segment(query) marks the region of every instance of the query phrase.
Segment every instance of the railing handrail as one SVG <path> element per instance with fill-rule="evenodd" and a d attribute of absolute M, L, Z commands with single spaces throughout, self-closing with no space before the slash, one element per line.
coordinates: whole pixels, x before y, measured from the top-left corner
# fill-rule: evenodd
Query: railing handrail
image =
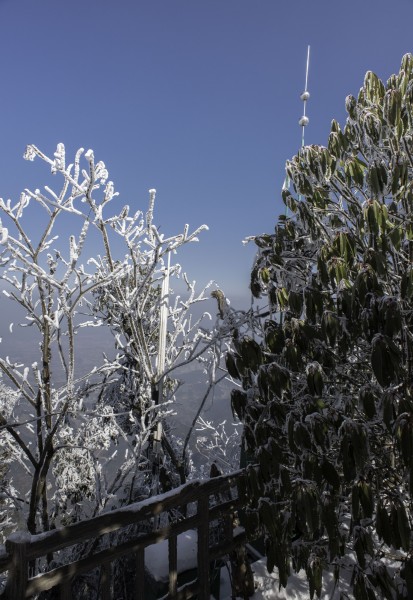
<path fill-rule="evenodd" d="M 228 517 L 241 507 L 242 501 L 238 496 L 234 499 L 221 495 L 227 490 L 237 485 L 238 481 L 243 478 L 246 470 L 240 470 L 230 474 L 220 476 L 204 481 L 199 480 L 191 481 L 166 493 L 132 504 L 75 524 L 47 532 L 33 535 L 23 532 L 12 533 L 7 540 L 5 550 L 0 547 L 0 573 L 9 569 L 10 583 L 15 581 L 14 576 L 19 572 L 22 576 L 18 585 L 20 599 L 58 585 L 64 580 L 77 576 L 98 566 L 104 567 L 125 554 L 143 552 L 145 547 L 167 539 L 176 545 L 177 535 L 191 529 L 198 529 L 198 550 L 199 584 L 201 589 L 209 586 L 208 559 L 210 555 L 216 556 L 225 554 L 224 549 L 234 547 L 245 542 L 245 535 L 232 535 L 221 544 L 209 547 L 209 523 L 221 517 Z M 110 548 L 99 549 L 96 553 L 72 561 L 29 579 L 25 565 L 36 559 L 86 540 L 92 540 L 125 527 L 142 522 L 178 507 L 185 506 L 193 502 L 198 504 L 196 514 L 145 533 L 136 534 L 134 538 L 120 543 Z M 210 507 L 209 498 L 214 494 L 219 500 L 216 505 Z"/>
<path fill-rule="evenodd" d="M 209 495 L 219 492 L 226 487 L 234 485 L 239 476 L 243 474 L 243 470 L 239 470 L 230 474 L 220 476 L 207 480 L 193 480 L 170 491 L 114 510 L 92 518 L 70 525 L 46 532 L 32 535 L 27 532 L 28 554 L 28 559 L 32 560 L 48 553 L 57 551 L 91 537 L 95 538 L 105 534 L 113 532 L 123 527 L 143 521 L 173 508 L 178 500 L 183 505 L 197 501 L 201 491 Z M 0 551 L 0 573 L 8 569 L 8 561 Z M 12 541 L 20 536 L 21 532 L 11 533 L 8 539 Z"/>

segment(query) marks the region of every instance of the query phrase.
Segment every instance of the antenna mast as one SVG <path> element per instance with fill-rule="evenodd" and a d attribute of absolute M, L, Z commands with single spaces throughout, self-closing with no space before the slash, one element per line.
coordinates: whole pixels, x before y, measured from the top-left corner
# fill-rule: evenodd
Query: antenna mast
<path fill-rule="evenodd" d="M 310 93 L 308 91 L 308 76 L 309 72 L 310 52 L 310 45 L 308 45 L 307 52 L 306 70 L 305 79 L 305 88 L 303 92 L 300 97 L 303 102 L 304 109 L 303 110 L 303 116 L 299 119 L 299 124 L 302 128 L 302 147 L 304 147 L 305 127 L 309 124 L 309 119 L 306 115 L 306 108 L 307 102 L 310 97 Z"/>

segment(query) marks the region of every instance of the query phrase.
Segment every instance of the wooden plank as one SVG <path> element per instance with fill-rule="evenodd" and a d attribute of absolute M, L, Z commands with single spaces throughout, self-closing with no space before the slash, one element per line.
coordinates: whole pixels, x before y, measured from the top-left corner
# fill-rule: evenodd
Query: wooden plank
<path fill-rule="evenodd" d="M 113 600 L 112 585 L 112 563 L 111 563 L 101 565 L 100 589 L 100 596 L 101 600 Z"/>
<path fill-rule="evenodd" d="M 198 513 L 200 520 L 198 528 L 198 562 L 199 600 L 210 600 L 210 585 L 209 544 L 209 496 L 203 494 L 198 500 Z"/>
<path fill-rule="evenodd" d="M 177 590 L 177 536 L 175 535 L 169 536 L 168 545 L 169 574 L 169 593 L 171 598 L 175 599 Z"/>
<path fill-rule="evenodd" d="M 144 596 L 145 592 L 145 564 L 144 549 L 140 548 L 135 554 L 136 560 L 136 565 L 135 588 L 135 600 L 145 600 Z"/>
<path fill-rule="evenodd" d="M 224 536 L 224 541 L 229 542 L 227 543 L 231 544 L 233 540 L 234 522 L 234 513 L 229 511 L 226 515 L 225 513 L 223 517 L 224 523 L 223 522 Z"/>
<path fill-rule="evenodd" d="M 11 535 L 5 544 L 6 550 L 11 560 L 4 597 L 8 600 L 24 600 L 27 596 L 28 568 L 28 563 L 27 550 L 31 537 L 28 533 L 19 532 Z"/>

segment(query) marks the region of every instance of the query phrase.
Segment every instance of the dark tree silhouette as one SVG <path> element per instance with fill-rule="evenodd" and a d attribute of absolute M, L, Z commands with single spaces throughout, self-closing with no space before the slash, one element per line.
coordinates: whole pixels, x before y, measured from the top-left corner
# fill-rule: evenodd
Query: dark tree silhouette
<path fill-rule="evenodd" d="M 323 589 L 323 569 L 334 570 L 338 585 L 346 578 L 356 599 L 413 597 L 413 566 L 411 532 L 413 473 L 413 56 L 405 55 L 399 71 L 384 84 L 374 73 L 368 71 L 357 99 L 349 95 L 346 100 L 348 116 L 344 130 L 333 120 L 327 146 L 304 146 L 286 166 L 289 183 L 281 193 L 289 212 L 278 219 L 274 233 L 254 238 L 259 250 L 251 275 L 251 290 L 256 297 L 268 296 L 271 313 L 262 319 L 262 335 L 234 339 L 236 352 L 227 356 L 228 371 L 241 382 L 241 388 L 232 392 L 233 411 L 243 420 L 248 459 L 259 468 L 250 467 L 246 528 L 265 532 L 268 569 L 278 568 L 280 584 L 286 587 L 291 570 L 306 569 L 311 598 Z"/>

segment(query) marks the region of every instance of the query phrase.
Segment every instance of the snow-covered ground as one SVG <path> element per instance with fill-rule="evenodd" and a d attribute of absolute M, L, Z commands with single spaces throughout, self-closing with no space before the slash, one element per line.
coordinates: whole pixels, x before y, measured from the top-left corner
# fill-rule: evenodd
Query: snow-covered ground
<path fill-rule="evenodd" d="M 304 569 L 297 574 L 292 574 L 289 579 L 287 589 L 283 588 L 279 589 L 279 583 L 276 569 L 272 574 L 268 574 L 266 567 L 266 559 L 262 559 L 252 564 L 256 591 L 251 600 L 309 600 L 309 590 Z M 323 592 L 321 596 L 321 600 L 339 600 L 340 596 L 340 592 L 348 591 L 348 587 L 345 582 L 340 582 L 340 589 L 334 589 L 334 581 L 332 573 L 323 572 Z M 228 573 L 226 569 L 221 569 L 221 587 L 220 596 L 221 600 L 231 600 L 231 588 Z"/>
<path fill-rule="evenodd" d="M 252 563 L 256 591 L 252 600 L 309 600 L 309 589 L 304 570 L 290 576 L 287 589 L 280 588 L 276 568 L 272 574 L 267 573 L 266 564 L 266 558 Z M 167 583 L 169 566 L 168 557 L 168 542 L 164 541 L 148 547 L 145 552 L 145 559 L 146 567 L 150 572 L 154 581 Z M 182 572 L 196 568 L 197 560 L 197 532 L 190 530 L 178 536 L 178 572 Z M 334 589 L 334 579 L 332 573 L 324 571 L 323 576 L 323 592 L 320 600 L 339 600 L 340 592 L 348 592 L 348 586 L 345 581 L 340 581 L 340 589 Z M 228 570 L 224 566 L 221 570 L 220 591 L 220 600 L 231 600 L 231 588 Z M 216 600 L 212 595 L 210 600 Z"/>

